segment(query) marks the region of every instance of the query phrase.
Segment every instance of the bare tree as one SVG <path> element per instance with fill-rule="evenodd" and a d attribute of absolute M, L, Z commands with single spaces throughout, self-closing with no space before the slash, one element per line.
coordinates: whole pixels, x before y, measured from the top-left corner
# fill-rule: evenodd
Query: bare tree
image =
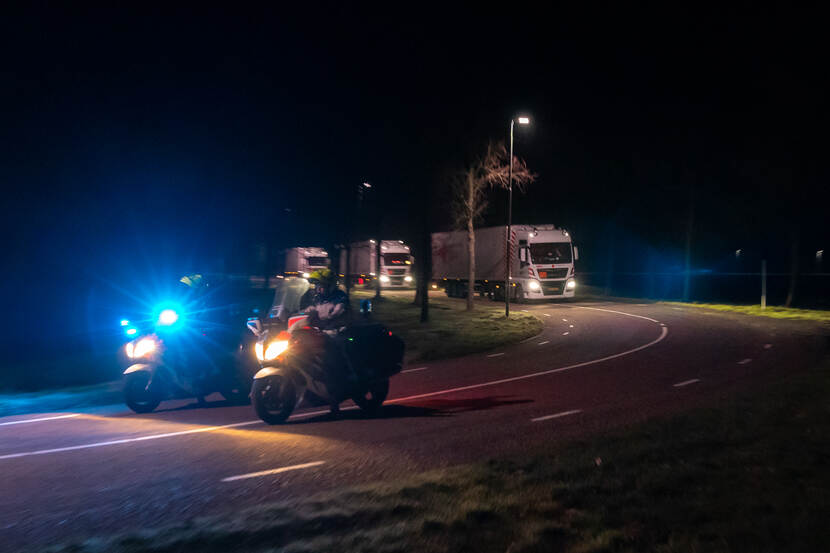
<path fill-rule="evenodd" d="M 475 270 L 475 225 L 480 219 L 488 205 L 487 191 L 493 188 L 507 189 L 509 185 L 509 154 L 503 143 L 489 143 L 484 155 L 476 159 L 462 171 L 455 176 L 453 184 L 453 202 L 451 208 L 456 228 L 467 229 L 468 247 L 468 277 L 467 310 L 474 310 Z M 520 192 L 524 192 L 528 184 L 534 182 L 538 175 L 529 171 L 525 162 L 514 155 L 513 166 L 512 183 Z"/>

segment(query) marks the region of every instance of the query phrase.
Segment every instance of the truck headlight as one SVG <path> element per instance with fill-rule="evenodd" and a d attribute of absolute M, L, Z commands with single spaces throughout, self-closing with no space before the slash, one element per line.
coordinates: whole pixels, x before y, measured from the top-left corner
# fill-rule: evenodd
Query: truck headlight
<path fill-rule="evenodd" d="M 575 289 L 576 285 L 576 281 L 572 279 L 567 282 L 566 287 L 567 289 L 571 290 Z"/>
<path fill-rule="evenodd" d="M 388 276 L 386 275 L 381 275 L 380 278 L 380 282 L 383 283 L 389 283 L 390 280 Z"/>
<path fill-rule="evenodd" d="M 538 291 L 542 288 L 539 282 L 535 280 L 530 280 L 528 286 L 529 290 L 534 291 Z"/>
<path fill-rule="evenodd" d="M 405 282 L 412 282 L 412 280 L 413 280 L 411 276 L 405 276 L 404 279 Z"/>
<path fill-rule="evenodd" d="M 138 359 L 147 356 L 156 350 L 157 345 L 155 340 L 151 337 L 147 337 L 127 343 L 125 346 L 125 354 L 131 359 Z"/>

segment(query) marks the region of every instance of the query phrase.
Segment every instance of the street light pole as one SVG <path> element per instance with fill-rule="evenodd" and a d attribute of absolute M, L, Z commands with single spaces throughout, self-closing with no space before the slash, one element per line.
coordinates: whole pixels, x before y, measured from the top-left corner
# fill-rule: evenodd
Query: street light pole
<path fill-rule="evenodd" d="M 514 119 L 511 118 L 509 128 L 509 168 L 508 191 L 508 206 L 507 229 L 505 243 L 505 317 L 509 319 L 510 311 L 511 275 L 512 254 L 511 256 L 512 208 L 512 184 L 513 162 L 513 153 Z"/>
<path fill-rule="evenodd" d="M 509 170 L 508 187 L 508 202 L 507 233 L 505 239 L 505 317 L 509 319 L 510 309 L 510 295 L 513 287 L 511 280 L 512 253 L 511 249 L 512 239 L 512 198 L 513 164 L 514 128 L 515 119 L 511 118 L 509 128 Z M 517 118 L 520 125 L 529 125 L 529 117 L 522 116 Z"/>

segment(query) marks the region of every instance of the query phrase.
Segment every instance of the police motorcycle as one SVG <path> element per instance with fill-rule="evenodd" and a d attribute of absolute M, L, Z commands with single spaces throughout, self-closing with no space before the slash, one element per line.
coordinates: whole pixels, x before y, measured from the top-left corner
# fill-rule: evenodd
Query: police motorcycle
<path fill-rule="evenodd" d="M 301 311 L 306 307 L 311 293 L 310 284 L 305 278 L 285 279 L 282 292 L 276 295 L 274 305 L 266 318 L 253 317 L 248 320 L 248 327 L 257 338 L 255 352 L 261 368 L 254 376 L 251 391 L 251 401 L 258 416 L 268 424 L 284 423 L 296 408 L 302 405 L 328 405 L 333 413 L 338 412 L 340 403 L 350 399 L 363 410 L 373 413 L 382 405 L 388 395 L 390 377 L 401 371 L 404 349 L 404 341 L 382 325 L 368 321 L 371 305 L 370 300 L 363 300 L 361 307 L 362 321 L 350 323 L 336 338 L 312 326 L 309 317 Z"/>
<path fill-rule="evenodd" d="M 196 397 L 203 404 L 205 396 L 218 392 L 231 404 L 246 404 L 249 400 L 250 381 L 259 366 L 252 352 L 253 340 L 244 326 L 248 316 L 266 308 L 273 296 L 273 290 L 252 288 L 246 283 L 228 282 L 221 277 L 203 278 L 200 274 L 181 278 L 179 290 L 171 295 L 175 300 L 158 304 L 151 314 L 138 321 L 122 320 L 121 324 L 130 340 L 124 346 L 122 353 L 127 368 L 123 371 L 125 403 L 136 413 L 150 413 L 165 399 Z"/>

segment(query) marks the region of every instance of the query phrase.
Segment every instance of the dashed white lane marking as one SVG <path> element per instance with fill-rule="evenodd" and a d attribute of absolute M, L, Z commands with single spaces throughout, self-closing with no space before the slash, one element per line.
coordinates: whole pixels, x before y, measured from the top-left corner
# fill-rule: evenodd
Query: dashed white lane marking
<path fill-rule="evenodd" d="M 542 314 L 547 317 L 551 317 L 551 315 L 546 313 Z"/>
<path fill-rule="evenodd" d="M 673 384 L 673 387 L 680 388 L 678 387 L 683 387 L 691 384 L 699 382 L 699 379 L 691 379 L 689 380 Z"/>
<path fill-rule="evenodd" d="M 538 422 L 558 418 L 583 412 L 580 410 L 570 410 L 568 411 L 562 412 L 550 415 L 535 418 L 531 419 L 531 422 Z"/>
<path fill-rule="evenodd" d="M 574 325 L 570 324 L 572 325 L 569 325 L 569 328 L 574 328 Z"/>
<path fill-rule="evenodd" d="M 569 335 L 569 331 L 567 331 L 562 334 L 564 336 Z"/>
<path fill-rule="evenodd" d="M 297 470 L 309 468 L 325 464 L 324 460 L 307 463 L 284 467 L 251 473 L 228 477 L 221 480 L 223 482 L 230 482 L 245 479 L 254 478 Z"/>
<path fill-rule="evenodd" d="M 764 349 L 770 349 L 774 346 L 772 344 L 768 343 L 763 345 Z"/>
<path fill-rule="evenodd" d="M 544 345 L 549 343 L 549 340 L 544 341 L 537 344 L 539 345 Z"/>
<path fill-rule="evenodd" d="M 752 360 L 751 358 L 747 358 L 738 362 L 739 365 L 744 365 L 749 363 L 753 361 Z"/>
<path fill-rule="evenodd" d="M 567 322 L 568 320 L 564 318 L 562 320 L 563 322 Z"/>
<path fill-rule="evenodd" d="M 402 369 L 401 374 L 425 370 L 429 368 L 426 366 L 422 367 L 421 367 L 410 369 L 403 370 Z"/>
<path fill-rule="evenodd" d="M 71 414 L 38 418 L 34 419 L 30 419 L 20 420 L 13 421 L 0 423 L 0 426 L 13 425 L 45 421 L 63 419 L 77 417 L 81 415 L 76 413 L 77 414 Z"/>
<path fill-rule="evenodd" d="M 659 321 L 655 319 L 649 317 L 638 315 L 606 309 L 596 308 L 581 306 L 570 306 L 574 308 L 592 310 L 601 311 L 619 314 L 642 319 L 648 320 L 655 323 L 659 323 Z"/>
<path fill-rule="evenodd" d="M 497 357 L 500 356 L 504 355 L 504 352 L 500 352 L 502 353 L 496 353 L 488 355 L 486 356 L 489 358 Z"/>
<path fill-rule="evenodd" d="M 664 340 L 668 333 L 668 329 L 662 326 L 660 336 L 650 342 L 629 350 L 597 359 L 557 368 L 518 376 L 459 387 L 387 400 L 387 404 L 395 403 L 458 392 L 527 379 L 568 371 L 573 369 L 591 365 L 632 354 L 650 347 Z"/>

